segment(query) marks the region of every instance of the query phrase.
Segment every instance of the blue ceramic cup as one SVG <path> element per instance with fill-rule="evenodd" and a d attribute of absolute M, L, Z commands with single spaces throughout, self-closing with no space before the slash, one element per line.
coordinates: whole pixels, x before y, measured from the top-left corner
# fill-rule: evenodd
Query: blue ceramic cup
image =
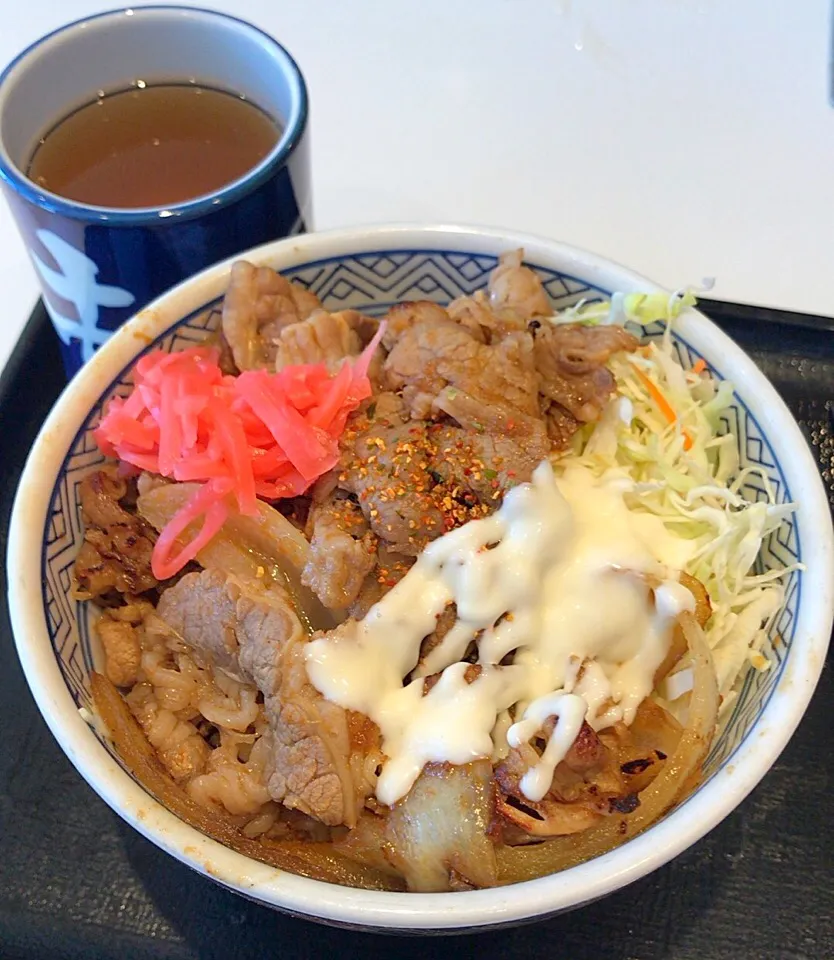
<path fill-rule="evenodd" d="M 266 33 L 238 19 L 203 9 L 154 5 L 110 12 L 78 21 L 44 37 L 17 57 L 0 76 L 0 181 L 41 283 L 45 304 L 60 338 L 68 374 L 72 375 L 121 323 L 156 296 L 203 268 L 260 243 L 306 231 L 310 227 L 311 205 L 307 91 L 301 72 L 287 51 Z M 39 140 L 60 120 L 104 93 L 122 90 L 139 81 L 147 83 L 193 82 L 244 96 L 283 124 L 283 133 L 273 150 L 251 171 L 217 191 L 167 208 L 103 208 L 69 200 L 44 190 L 27 177 L 27 168 Z"/>

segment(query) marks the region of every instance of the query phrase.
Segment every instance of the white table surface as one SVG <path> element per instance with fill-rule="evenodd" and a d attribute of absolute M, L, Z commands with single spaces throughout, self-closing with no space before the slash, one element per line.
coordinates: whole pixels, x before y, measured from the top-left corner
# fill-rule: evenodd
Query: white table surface
<path fill-rule="evenodd" d="M 834 113 L 830 101 L 831 0 L 389 0 L 215 0 L 274 34 L 291 50 L 305 72 L 311 95 L 316 225 L 320 228 L 390 220 L 482 222 L 548 235 L 606 254 L 673 288 L 714 275 L 717 298 L 834 315 Z M 0 367 L 4 363 L 38 295 L 35 277 L 5 204 L 0 203 Z M 13 14 L 7 0 L 0 37 L 0 66 L 44 32 L 100 9 L 91 0 L 29 0 Z"/>

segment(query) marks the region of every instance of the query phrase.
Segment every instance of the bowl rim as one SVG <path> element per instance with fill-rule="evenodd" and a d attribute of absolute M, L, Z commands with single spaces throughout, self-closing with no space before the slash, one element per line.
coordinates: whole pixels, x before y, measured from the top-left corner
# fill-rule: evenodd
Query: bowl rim
<path fill-rule="evenodd" d="M 448 251 L 490 256 L 522 246 L 527 260 L 580 276 L 586 282 L 610 290 L 654 292 L 664 288 L 619 264 L 568 244 L 505 229 L 447 224 L 428 225 L 403 223 L 333 230 L 267 243 L 208 268 L 159 297 L 122 327 L 73 378 L 49 414 L 28 456 L 12 510 L 7 558 L 10 613 L 17 650 L 29 687 L 48 726 L 77 770 L 109 806 L 142 834 L 182 862 L 252 900 L 312 919 L 367 929 L 434 931 L 490 927 L 544 916 L 582 905 L 631 883 L 675 857 L 724 819 L 753 789 L 781 753 L 803 715 L 823 668 L 834 616 L 834 534 L 826 491 L 808 445 L 786 405 L 748 355 L 697 310 L 684 313 L 675 328 L 721 371 L 729 369 L 736 392 L 754 412 L 774 449 L 796 503 L 803 553 L 815 562 L 806 572 L 790 654 L 764 712 L 733 754 L 699 791 L 649 830 L 609 853 L 564 872 L 505 887 L 448 894 L 395 893 L 352 889 L 288 874 L 235 853 L 182 822 L 143 790 L 104 749 L 76 708 L 57 665 L 49 639 L 42 596 L 40 532 L 34 544 L 30 532 L 43 530 L 54 484 L 73 438 L 115 376 L 150 342 L 186 316 L 221 295 L 232 263 L 241 257 L 286 270 L 331 257 L 386 251 Z"/>

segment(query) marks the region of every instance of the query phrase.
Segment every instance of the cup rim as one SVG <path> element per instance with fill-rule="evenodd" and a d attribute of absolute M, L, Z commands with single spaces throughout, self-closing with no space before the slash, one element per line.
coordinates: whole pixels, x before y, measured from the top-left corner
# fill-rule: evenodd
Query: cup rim
<path fill-rule="evenodd" d="M 118 226 L 137 226 L 181 222 L 223 209 L 266 181 L 296 150 L 306 130 L 309 116 L 309 96 L 304 76 L 296 61 L 285 47 L 266 31 L 246 20 L 224 12 L 202 7 L 177 4 L 151 4 L 135 7 L 122 7 L 79 18 L 46 33 L 17 54 L 0 73 L 0 114 L 3 107 L 4 87 L 16 71 L 35 54 L 51 42 L 90 23 L 130 15 L 135 17 L 153 13 L 165 13 L 191 15 L 235 25 L 253 33 L 270 47 L 279 60 L 284 60 L 290 84 L 297 84 L 299 102 L 287 119 L 283 132 L 270 152 L 254 167 L 235 180 L 210 193 L 203 194 L 193 199 L 164 207 L 125 208 L 100 206 L 74 201 L 40 188 L 11 160 L 0 136 L 0 183 L 5 182 L 11 190 L 32 204 L 51 213 L 82 221 L 95 221 Z"/>

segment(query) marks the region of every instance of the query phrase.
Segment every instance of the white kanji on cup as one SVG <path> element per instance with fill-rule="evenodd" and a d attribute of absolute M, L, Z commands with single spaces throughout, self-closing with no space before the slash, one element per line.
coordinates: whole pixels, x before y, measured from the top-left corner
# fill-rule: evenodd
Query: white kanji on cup
<path fill-rule="evenodd" d="M 78 316 L 77 320 L 63 316 L 47 299 L 46 306 L 58 333 L 65 344 L 69 345 L 72 339 L 80 340 L 82 361 L 89 360 L 97 348 L 108 339 L 113 331 L 99 328 L 99 307 L 128 307 L 136 300 L 129 291 L 117 286 L 99 284 L 96 280 L 99 270 L 94 261 L 60 237 L 50 231 L 42 229 L 36 232 L 37 237 L 61 269 L 55 270 L 45 264 L 35 253 L 31 252 L 32 260 L 44 284 L 56 295 L 74 306 Z"/>

